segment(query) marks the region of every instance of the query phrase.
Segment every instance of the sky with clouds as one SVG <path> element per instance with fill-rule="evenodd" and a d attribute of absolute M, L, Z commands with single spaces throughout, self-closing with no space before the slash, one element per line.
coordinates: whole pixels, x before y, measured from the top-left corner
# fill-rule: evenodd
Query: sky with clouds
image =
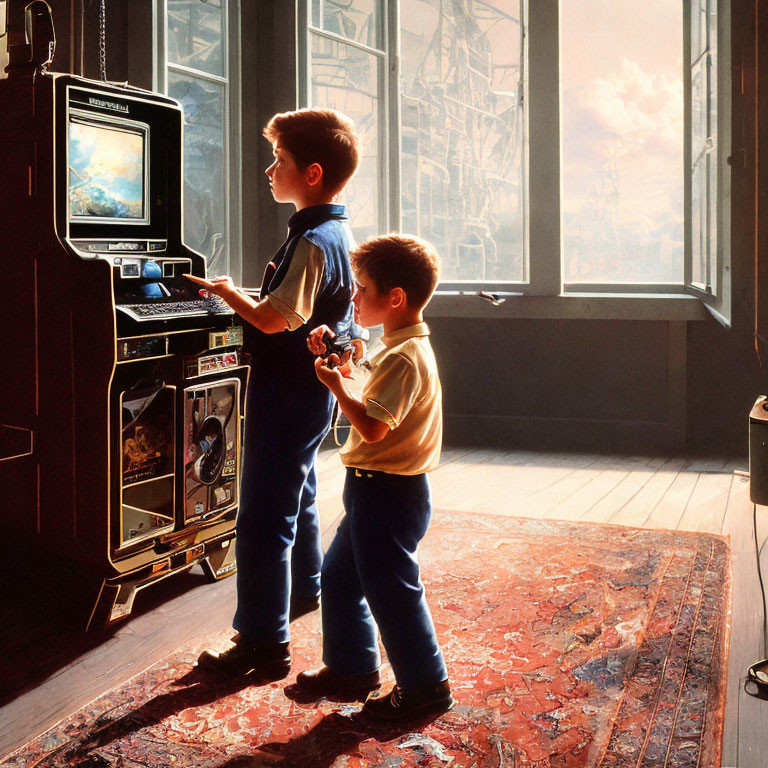
<path fill-rule="evenodd" d="M 587 280 L 680 279 L 682 274 L 683 202 L 683 133 L 682 16 L 679 4 L 663 0 L 564 0 L 561 4 L 561 83 L 563 207 L 566 279 Z"/>
<path fill-rule="evenodd" d="M 141 134 L 133 131 L 119 130 L 72 121 L 69 125 L 68 159 L 70 170 L 70 211 L 79 215 L 94 215 L 92 204 L 105 205 L 107 209 L 99 209 L 99 214 L 126 217 L 142 217 L 144 193 L 144 140 Z M 114 204 L 124 204 L 120 213 L 114 208 Z"/>

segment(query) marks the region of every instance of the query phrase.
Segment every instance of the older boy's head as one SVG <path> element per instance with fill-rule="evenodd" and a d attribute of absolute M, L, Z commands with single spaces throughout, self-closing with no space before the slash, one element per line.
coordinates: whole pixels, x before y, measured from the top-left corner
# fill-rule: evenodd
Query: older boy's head
<path fill-rule="evenodd" d="M 298 167 L 303 170 L 315 162 L 323 169 L 322 186 L 326 192 L 336 194 L 345 186 L 357 168 L 359 160 L 359 140 L 353 122 L 343 114 L 331 109 L 301 109 L 276 114 L 264 128 L 263 135 L 273 144 L 278 142 L 283 149 L 291 153 Z"/>
<path fill-rule="evenodd" d="M 429 242 L 413 236 L 393 234 L 369 238 L 350 253 L 352 267 L 358 272 L 364 270 L 376 286 L 377 290 L 380 294 L 385 294 L 399 286 L 406 296 L 409 307 L 421 310 L 429 301 L 437 285 L 439 278 L 439 258 L 437 252 Z"/>

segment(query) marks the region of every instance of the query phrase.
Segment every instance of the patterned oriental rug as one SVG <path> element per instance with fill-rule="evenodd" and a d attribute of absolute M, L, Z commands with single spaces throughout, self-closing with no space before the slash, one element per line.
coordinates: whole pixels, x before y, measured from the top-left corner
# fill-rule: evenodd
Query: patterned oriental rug
<path fill-rule="evenodd" d="M 723 538 L 703 534 L 644 530 L 615 526 L 437 512 L 420 556 L 429 600 L 447 663 L 457 706 L 437 719 L 388 730 L 372 727 L 359 716 L 360 704 L 300 700 L 292 680 L 239 687 L 197 679 L 190 665 L 208 641 L 178 652 L 90 704 L 11 756 L 3 765 L 15 768 L 177 766 L 204 768 L 286 766 L 293 768 L 427 767 L 480 768 L 573 768 L 631 766 L 719 768 L 726 680 L 730 578 L 730 552 Z M 293 624 L 294 672 L 320 664 L 320 621 L 317 612 Z M 225 648 L 231 632 L 223 632 L 212 643 Z"/>

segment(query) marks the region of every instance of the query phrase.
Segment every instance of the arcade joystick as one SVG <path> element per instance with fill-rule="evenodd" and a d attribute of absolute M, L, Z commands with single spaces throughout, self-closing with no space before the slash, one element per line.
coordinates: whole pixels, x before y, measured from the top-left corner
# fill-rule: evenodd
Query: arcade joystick
<path fill-rule="evenodd" d="M 339 358 L 340 364 L 344 363 L 354 352 L 354 345 L 348 336 L 339 336 L 333 337 L 327 332 L 323 334 L 322 340 L 326 348 L 321 357 L 327 361 L 327 365 L 330 369 L 336 366 L 328 359 L 331 355 L 335 355 Z"/>

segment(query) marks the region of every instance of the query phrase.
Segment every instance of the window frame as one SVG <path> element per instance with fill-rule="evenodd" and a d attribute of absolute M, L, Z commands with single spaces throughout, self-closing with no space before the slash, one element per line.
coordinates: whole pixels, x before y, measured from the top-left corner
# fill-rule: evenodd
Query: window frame
<path fill-rule="evenodd" d="M 731 178 L 731 106 L 732 86 L 730 72 L 730 24 L 731 0 L 707 0 L 717 8 L 716 45 L 716 65 L 707 73 L 716 78 L 716 93 L 715 100 L 717 105 L 716 150 L 707 161 L 710 173 L 714 172 L 717 188 L 716 211 L 716 251 L 712 265 L 712 252 L 707 252 L 706 268 L 708 279 L 706 284 L 697 285 L 692 278 L 693 244 L 692 175 L 690 171 L 693 152 L 691 137 L 692 121 L 692 68 L 695 62 L 691 62 L 692 30 L 692 6 L 700 0 L 683 0 L 684 24 L 686 32 L 684 43 L 685 143 L 685 247 L 685 291 L 700 300 L 711 314 L 724 326 L 731 327 L 731 287 L 730 218 Z M 710 48 L 708 44 L 702 55 L 709 55 Z"/>
<path fill-rule="evenodd" d="M 691 284 L 690 109 L 690 4 L 696 0 L 684 0 L 683 74 L 685 99 L 684 126 L 684 199 L 685 221 L 684 278 L 678 283 L 570 283 L 563 280 L 561 229 L 559 31 L 560 0 L 520 0 L 523 23 L 522 69 L 526 140 L 523 159 L 526 181 L 525 237 L 527 281 L 442 281 L 426 313 L 435 316 L 488 317 L 611 318 L 702 320 L 708 316 L 704 306 L 723 324 L 730 324 L 730 223 L 729 219 L 730 175 L 727 160 L 730 144 L 729 32 L 730 0 L 710 0 L 718 5 L 717 108 L 718 201 L 716 262 L 717 290 L 700 290 Z M 400 229 L 400 183 L 399 0 L 377 0 L 385 29 L 384 50 L 388 58 L 385 91 L 388 135 L 380 144 L 389 173 L 383 184 L 388 188 L 389 209 L 386 229 Z M 310 25 L 310 0 L 296 0 L 298 81 L 297 88 L 299 106 L 309 106 L 311 75 L 310 36 L 319 32 Z M 477 299 L 478 291 L 495 294 L 505 301 L 496 305 Z M 335 37 L 346 44 L 347 38 Z"/>
<path fill-rule="evenodd" d="M 312 82 L 311 67 L 312 35 L 352 47 L 377 58 L 377 82 L 379 90 L 380 106 L 377 134 L 379 138 L 378 167 L 381 182 L 378 196 L 379 228 L 383 231 L 396 231 L 400 229 L 400 188 L 399 101 L 396 97 L 398 84 L 399 36 L 393 36 L 399 24 L 399 3 L 391 0 L 373 0 L 382 25 L 379 35 L 380 47 L 372 47 L 330 31 L 315 27 L 311 23 L 311 0 L 297 0 L 296 6 L 297 72 L 297 93 L 299 106 L 310 105 Z"/>
<path fill-rule="evenodd" d="M 224 58 L 225 76 L 214 75 L 191 67 L 168 61 L 168 0 L 153 0 L 153 49 L 155 53 L 153 64 L 153 90 L 168 94 L 168 72 L 172 71 L 191 76 L 222 86 L 224 91 L 224 121 L 223 134 L 225 138 L 224 155 L 226 159 L 224 167 L 225 203 L 225 215 L 227 226 L 227 260 L 223 274 L 229 274 L 237 284 L 242 280 L 242 226 L 241 115 L 240 70 L 241 66 L 240 45 L 240 10 L 241 0 L 226 0 L 226 11 L 223 15 L 222 41 L 225 53 Z M 182 233 L 183 229 L 183 190 L 182 186 Z"/>

